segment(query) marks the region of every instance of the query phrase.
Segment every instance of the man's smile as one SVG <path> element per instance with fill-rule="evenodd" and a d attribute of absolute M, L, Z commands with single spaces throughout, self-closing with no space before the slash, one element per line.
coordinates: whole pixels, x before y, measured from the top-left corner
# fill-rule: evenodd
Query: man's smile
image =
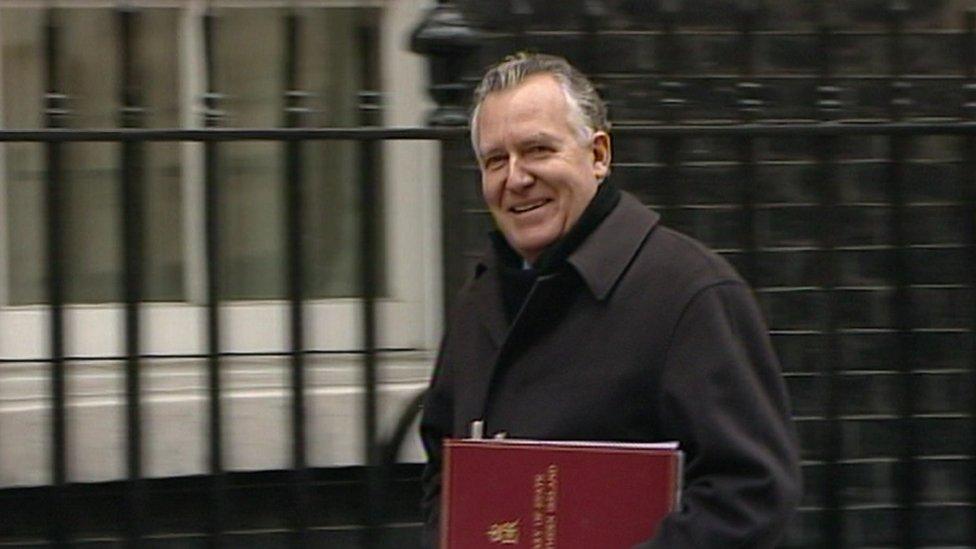
<path fill-rule="evenodd" d="M 545 198 L 509 207 L 509 211 L 516 214 L 521 214 L 529 212 L 548 204 L 552 199 Z"/>

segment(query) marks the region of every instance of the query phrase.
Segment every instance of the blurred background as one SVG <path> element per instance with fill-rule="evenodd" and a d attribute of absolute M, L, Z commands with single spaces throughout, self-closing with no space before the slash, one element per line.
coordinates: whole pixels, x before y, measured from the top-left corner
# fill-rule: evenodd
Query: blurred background
<path fill-rule="evenodd" d="M 976 7 L 971 0 L 457 0 L 3 0 L 0 4 L 0 523 L 0 547 L 418 547 L 421 452 L 415 432 L 416 417 L 450 301 L 478 258 L 490 226 L 466 132 L 469 95 L 484 68 L 519 48 L 561 54 L 591 75 L 609 104 L 614 128 L 614 182 L 662 213 L 665 223 L 698 238 L 730 259 L 755 288 L 783 365 L 801 441 L 806 495 L 782 547 L 976 547 L 976 409 L 973 343 L 976 257 Z"/>

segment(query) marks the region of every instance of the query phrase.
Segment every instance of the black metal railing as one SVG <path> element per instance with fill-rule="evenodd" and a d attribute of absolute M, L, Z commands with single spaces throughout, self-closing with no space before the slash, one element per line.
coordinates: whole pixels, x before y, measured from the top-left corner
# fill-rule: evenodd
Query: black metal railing
<path fill-rule="evenodd" d="M 67 471 L 72 445 L 66 426 L 70 418 L 65 386 L 66 364 L 74 358 L 66 355 L 64 218 L 65 166 L 62 153 L 69 142 L 116 142 L 121 150 L 118 193 L 122 207 L 122 283 L 124 299 L 124 356 L 89 357 L 95 361 L 125 361 L 125 481 L 115 489 L 122 493 L 118 533 L 127 546 L 141 546 L 148 540 L 161 538 L 146 526 L 160 521 L 147 511 L 154 496 L 149 491 L 143 456 L 148 433 L 144 431 L 142 367 L 145 360 L 162 357 L 143 352 L 141 311 L 144 303 L 144 167 L 147 142 L 204 142 L 204 230 L 201 236 L 206 260 L 206 354 L 166 355 L 207 361 L 207 424 L 208 474 L 200 479 L 207 517 L 205 531 L 170 532 L 178 542 L 203 537 L 209 546 L 233 546 L 227 535 L 233 528 L 231 486 L 227 469 L 226 426 L 221 401 L 225 390 L 221 379 L 222 359 L 242 354 L 222 350 L 221 281 L 219 205 L 224 193 L 220 182 L 221 142 L 252 140 L 281 142 L 284 160 L 284 186 L 289 351 L 285 353 L 244 353 L 250 356 L 281 357 L 290 359 L 290 434 L 291 468 L 283 485 L 287 487 L 285 532 L 292 547 L 320 546 L 311 536 L 313 507 L 328 495 L 312 495 L 323 474 L 311 471 L 308 460 L 306 356 L 332 352 L 309 349 L 304 341 L 306 290 L 302 182 L 307 170 L 303 163 L 303 145 L 313 141 L 354 141 L 359 143 L 358 188 L 360 260 L 358 296 L 362 305 L 362 347 L 354 351 L 362 357 L 364 470 L 362 501 L 344 502 L 362 515 L 345 519 L 357 525 L 360 546 L 375 547 L 384 542 L 379 530 L 388 522 L 382 511 L 390 507 L 388 489 L 396 473 L 392 467 L 420 402 L 414 399 L 388 442 L 380 438 L 378 421 L 377 332 L 376 300 L 380 293 L 379 240 L 381 142 L 389 139 L 434 140 L 459 133 L 432 129 L 378 129 L 379 95 L 368 91 L 361 92 L 359 128 L 306 128 L 304 101 L 308 96 L 299 81 L 300 17 L 291 9 L 284 18 L 286 36 L 283 129 L 222 129 L 221 93 L 214 88 L 216 60 L 213 49 L 218 18 L 209 10 L 202 19 L 208 90 L 203 97 L 203 130 L 145 129 L 134 42 L 139 22 L 138 9 L 122 8 L 117 11 L 120 42 L 120 128 L 104 130 L 65 129 L 66 96 L 63 92 L 58 9 L 47 9 L 44 31 L 46 50 L 46 130 L 0 130 L 0 143 L 40 143 L 47 149 L 45 199 L 47 305 L 49 309 L 50 357 L 42 359 L 0 358 L 0 364 L 31 362 L 49 364 L 51 375 L 51 486 L 44 489 L 45 535 L 40 539 L 26 535 L 8 512 L 0 530 L 0 542 L 68 546 L 92 541 L 80 532 L 71 516 L 82 488 L 72 482 Z M 362 82 L 364 91 L 377 87 L 376 36 L 366 27 L 359 37 L 364 55 Z M 0 495 L 12 495 L 6 511 L 36 497 L 0 487 Z"/>
<path fill-rule="evenodd" d="M 0 131 L 0 142 L 32 141 L 45 143 L 52 152 L 70 141 L 112 141 L 135 148 L 148 141 L 203 141 L 215 152 L 221 143 L 245 139 L 282 140 L 288 150 L 306 141 L 326 139 L 359 139 L 365 147 L 386 139 L 434 140 L 459 137 L 466 130 L 361 128 L 337 130 L 317 128 L 293 129 L 195 130 L 141 130 L 137 129 Z M 837 201 L 830 171 L 834 157 L 831 143 L 838 138 L 854 135 L 880 135 L 907 142 L 917 136 L 946 135 L 966 136 L 968 166 L 976 165 L 972 143 L 976 136 L 976 122 L 923 124 L 905 123 L 887 125 L 827 123 L 784 126 L 767 124 L 627 127 L 614 131 L 618 139 L 649 139 L 661 142 L 706 134 L 723 137 L 814 136 L 820 144 L 824 182 L 823 216 L 829 220 Z M 139 380 L 140 361 L 153 355 L 140 354 L 138 330 L 138 266 L 126 268 L 127 306 L 132 309 L 126 316 L 126 356 L 126 370 L 127 433 L 126 538 L 134 544 L 145 535 L 141 513 L 145 499 L 140 456 L 145 435 L 139 428 L 141 399 Z M 222 357 L 232 355 L 214 347 L 220 327 L 218 301 L 212 296 L 207 300 L 209 314 L 208 341 L 212 342 L 207 355 L 179 355 L 209 360 L 210 368 L 208 448 L 210 452 L 211 512 L 210 537 L 218 545 L 227 519 L 227 488 L 222 460 L 219 364 Z M 310 507 L 312 480 L 305 457 L 307 438 L 305 431 L 303 359 L 310 352 L 294 332 L 291 341 L 292 400 L 293 508 Z M 384 507 L 382 471 L 390 466 L 397 446 L 378 439 L 374 402 L 366 401 L 372 412 L 364 411 L 364 432 L 368 433 L 368 489 L 363 546 L 375 546 L 384 519 L 376 512 Z M 63 387 L 52 386 L 53 416 L 53 484 L 50 490 L 51 541 L 65 543 L 70 539 L 62 516 L 58 513 L 70 488 L 63 468 L 70 445 L 63 428 L 67 414 Z M 899 370 L 904 377 L 901 425 L 907 430 L 912 418 L 911 407 L 916 356 L 911 347 L 912 326 L 908 324 L 910 299 L 896 290 L 893 295 L 897 318 L 903 319 L 895 331 L 908 341 L 899 352 Z M 918 478 L 909 468 L 916 455 L 919 434 L 906 432 L 900 445 L 904 470 L 900 475 L 899 503 L 905 513 L 899 540 L 910 531 L 913 503 L 917 500 Z M 52 299 L 50 330 L 52 357 L 49 362 L 55 380 L 64 375 L 64 328 L 61 319 L 65 305 Z M 375 394 L 376 384 L 375 342 L 375 315 L 367 314 L 364 329 L 366 345 L 363 350 L 363 385 Z M 825 511 L 835 514 L 824 522 L 836 524 L 843 506 L 838 500 L 838 478 L 827 473 L 822 487 L 808 486 L 808 490 L 824 490 Z M 839 285 L 830 251 L 837 248 L 829 222 L 824 224 L 822 248 L 828 261 L 821 284 L 827 291 Z M 829 439 L 835 442 L 840 433 L 836 400 L 840 391 L 828 369 L 828 401 L 825 410 Z M 296 512 L 293 516 L 294 546 L 309 546 L 304 534 L 311 525 L 308 518 Z M 292 293 L 292 327 L 301 325 L 303 300 L 299 293 Z M 53 287 L 64 283 L 53 264 L 57 246 L 48 244 Z M 839 460 L 833 443 L 824 447 L 827 470 Z M 127 223 L 137 226 L 138 207 L 132 204 L 124 210 Z M 369 247 L 376 237 L 370 224 L 364 222 L 362 240 Z M 49 163 L 50 188 L 57 188 L 57 161 Z M 830 342 L 840 331 L 829 318 L 824 333 Z M 291 215 L 289 239 L 301 239 L 297 221 Z M 127 187 L 137 172 L 130 166 L 120 172 Z M 213 242 L 216 223 L 210 217 L 205 239 Z M 126 253 L 136 256 L 129 248 L 139 245 L 136 236 L 126 238 Z M 369 295 L 376 290 L 364 284 L 364 307 L 371 307 Z M 291 277 L 300 277 L 301 266 L 293 260 Z M 743 250 L 744 255 L 758 254 L 760 248 L 754 245 Z M 57 219 L 47 219 L 50 232 L 59 228 Z M 216 185 L 211 184 L 208 201 L 215 200 Z M 892 204 L 904 204 L 904 197 L 896 194 Z M 903 241 L 895 250 L 907 250 L 911 247 Z M 291 195 L 289 202 L 294 208 L 300 201 Z M 824 352 L 836 352 L 837 346 L 827 345 Z M 891 171 L 897 170 L 898 162 L 892 157 Z M 907 288 L 911 284 L 903 279 L 897 286 Z M 289 164 L 289 170 L 300 170 L 300 164 Z M 212 203 L 207 209 L 212 217 L 215 208 Z M 364 154 L 364 161 L 373 162 L 369 154 Z M 59 212 L 55 203 L 48 212 Z M 409 408 L 415 414 L 416 403 Z M 135 156 L 124 155 L 130 162 Z"/>
<path fill-rule="evenodd" d="M 839 34 L 821 5 L 816 29 L 808 34 L 817 41 L 814 117 L 805 122 L 765 119 L 765 85 L 756 68 L 757 2 L 748 2 L 737 23 L 739 73 L 713 78 L 733 82 L 734 115 L 716 123 L 687 123 L 691 83 L 711 78 L 683 72 L 679 2 L 665 1 L 654 14 L 655 30 L 646 36 L 660 54 L 654 71 L 646 79 L 656 120 L 616 120 L 615 146 L 640 145 L 657 158 L 615 167 L 615 177 L 626 183 L 634 171 L 649 170 L 654 175 L 629 190 L 644 191 L 666 220 L 696 232 L 683 216 L 701 206 L 688 202 L 684 185 L 702 158 L 691 145 L 706 138 L 731 144 L 734 198 L 713 206 L 736 210 L 726 253 L 758 289 L 824 296 L 814 318 L 780 328 L 778 312 L 768 310 L 775 340 L 785 351 L 794 336 L 818 338 L 804 350 L 817 356 L 809 370 L 784 362 L 801 429 L 807 497 L 785 546 L 843 547 L 853 545 L 849 532 L 853 513 L 884 512 L 878 527 L 882 545 L 915 547 L 938 544 L 931 532 L 945 527 L 944 545 L 975 545 L 976 531 L 957 520 L 976 515 L 976 363 L 972 335 L 976 330 L 976 135 L 976 12 L 968 12 L 959 38 L 962 100 L 959 117 L 921 120 L 910 116 L 913 77 L 906 69 L 904 6 L 895 6 L 883 34 L 889 47 L 889 74 L 874 79 L 886 86 L 886 119 L 846 122 L 834 42 Z M 396 454 L 417 414 L 419 399 L 410 403 L 386 440 L 378 430 L 376 301 L 379 291 L 380 145 L 387 140 L 439 141 L 443 150 L 444 206 L 445 277 L 449 292 L 464 277 L 463 260 L 471 252 L 464 235 L 487 218 L 483 209 L 466 207 L 463 184 L 477 178 L 468 162 L 463 101 L 470 82 L 452 47 L 469 54 L 475 41 L 446 3 L 440 3 L 441 21 L 456 25 L 453 45 L 435 32 L 425 46 L 437 65 L 432 93 L 440 105 L 431 120 L 441 126 L 420 128 L 378 128 L 377 95 L 363 91 L 358 128 L 308 128 L 303 103 L 306 98 L 296 69 L 301 21 L 293 12 L 287 16 L 283 128 L 222 128 L 221 95 L 215 87 L 213 47 L 217 18 L 209 12 L 203 20 L 208 72 L 203 129 L 143 129 L 138 82 L 129 55 L 122 55 L 120 129 L 66 129 L 56 12 L 50 10 L 46 28 L 46 130 L 0 130 L 0 143 L 41 143 L 46 149 L 45 181 L 50 358 L 36 360 L 51 367 L 51 486 L 44 490 L 45 532 L 31 543 L 63 546 L 79 542 L 80 537 L 63 510 L 77 506 L 78 490 L 66 471 L 72 444 L 67 433 L 65 323 L 64 148 L 78 142 L 116 143 L 123 154 L 119 175 L 124 247 L 125 355 L 100 358 L 126 362 L 126 481 L 114 488 L 121 493 L 119 537 L 132 546 L 161 539 L 147 527 L 156 496 L 154 481 L 143 478 L 142 450 L 151 433 L 142 431 L 141 363 L 160 356 L 145 352 L 139 336 L 143 284 L 142 223 L 145 144 L 155 142 L 199 142 L 204 144 L 204 234 L 206 261 L 206 353 L 167 356 L 207 361 L 208 474 L 194 481 L 193 493 L 207 503 L 203 530 L 173 529 L 171 538 L 230 548 L 239 539 L 239 486 L 227 470 L 226 417 L 222 410 L 221 361 L 240 354 L 221 349 L 219 221 L 221 144 L 244 141 L 280 142 L 285 163 L 286 245 L 289 351 L 248 356 L 275 356 L 289 359 L 291 469 L 267 482 L 285 494 L 264 505 L 285 504 L 281 543 L 296 547 L 316 546 L 317 504 L 336 497 L 357 510 L 353 547 L 391 546 L 383 533 L 393 519 L 391 499 L 405 496 L 394 487 Z M 353 141 L 359 144 L 360 261 L 358 271 L 361 306 L 364 467 L 351 474 L 362 489 L 322 492 L 332 473 L 310 468 L 308 460 L 306 357 L 329 351 L 306 348 L 303 326 L 306 300 L 301 190 L 303 144 L 318 141 Z M 919 246 L 912 240 L 911 155 L 918 141 L 935 136 L 954 137 L 959 144 L 959 202 L 966 211 L 964 284 L 966 327 L 920 323 L 917 271 Z M 926 351 L 919 339 L 930 333 L 951 333 L 964 337 L 967 362 L 954 378 L 968 385 L 968 409 L 949 414 L 965 426 L 947 431 L 972 446 L 961 452 L 969 483 L 962 496 L 946 503 L 964 510 L 950 515 L 951 524 L 934 523 L 940 509 L 925 494 L 926 444 L 939 435 L 927 432 L 928 409 L 920 396 Z M 764 211 L 760 145 L 778 140 L 811 143 L 815 180 L 813 244 L 778 248 L 763 242 L 759 221 Z M 844 198 L 844 142 L 853 138 L 877 138 L 885 143 L 883 189 L 889 242 L 875 246 L 851 246 L 839 231 L 849 207 Z M 851 371 L 860 366 L 845 355 L 845 337 L 890 334 L 893 362 L 884 371 L 896 379 L 884 405 L 892 414 L 851 413 Z M 862 505 L 855 497 L 859 460 L 843 452 L 854 422 L 890 422 L 881 460 L 893 463 L 891 503 Z M 886 304 L 890 326 L 850 326 L 844 253 L 885 252 Z M 599 74 L 607 13 L 598 2 L 586 2 L 581 34 L 587 45 L 579 64 Z M 799 282 L 770 283 L 765 257 L 815 255 L 813 274 Z M 532 3 L 514 0 L 511 32 L 498 34 L 525 47 L 533 46 Z M 139 11 L 120 10 L 121 39 L 131 41 Z M 376 63 L 365 62 L 362 89 L 377 89 Z M 597 83 L 612 96 L 615 75 L 602 75 Z M 363 50 L 375 55 L 375 36 L 362 34 Z M 0 366 L 23 360 L 0 357 Z M 785 259 L 772 267 L 786 270 Z M 406 480 L 416 488 L 416 474 Z"/>

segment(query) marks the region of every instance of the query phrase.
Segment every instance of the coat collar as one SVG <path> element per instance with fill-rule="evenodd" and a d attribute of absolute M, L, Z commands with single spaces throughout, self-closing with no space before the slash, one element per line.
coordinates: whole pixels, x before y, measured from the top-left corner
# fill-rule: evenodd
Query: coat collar
<path fill-rule="evenodd" d="M 660 219 L 659 214 L 650 210 L 629 193 L 622 192 L 618 205 L 575 251 L 566 259 L 578 272 L 596 299 L 602 301 L 607 297 L 642 245 L 646 237 Z"/>
<path fill-rule="evenodd" d="M 577 271 L 594 297 L 601 301 L 606 299 L 640 248 L 646 237 L 659 221 L 660 215 L 650 210 L 632 195 L 622 191 L 619 203 L 566 260 Z M 499 347 L 505 338 L 508 328 L 503 305 L 500 295 L 500 283 L 497 273 L 499 258 L 493 246 L 489 246 L 489 250 L 477 264 L 472 292 L 472 297 L 479 309 L 481 321 L 495 345 Z"/>
<path fill-rule="evenodd" d="M 500 347 L 505 337 L 508 327 L 501 295 L 501 281 L 497 274 L 498 264 L 500 260 L 493 246 L 489 246 L 489 250 L 477 264 L 475 274 L 475 280 L 472 287 L 472 297 L 479 312 L 479 318 L 482 324 L 486 329 L 491 340 L 496 347 Z"/>

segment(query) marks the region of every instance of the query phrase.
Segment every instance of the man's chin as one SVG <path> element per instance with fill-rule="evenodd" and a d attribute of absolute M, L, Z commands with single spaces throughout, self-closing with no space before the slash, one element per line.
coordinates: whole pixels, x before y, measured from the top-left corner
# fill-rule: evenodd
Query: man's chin
<path fill-rule="evenodd" d="M 524 259 L 532 264 L 545 249 L 549 245 L 555 240 L 553 239 L 548 239 L 546 240 L 520 241 L 513 245 L 513 247 L 518 254 Z"/>
<path fill-rule="evenodd" d="M 543 251 L 560 237 L 560 232 L 556 226 L 552 223 L 547 223 L 543 226 L 525 227 L 515 229 L 508 227 L 512 230 L 503 230 L 506 239 L 513 249 L 523 258 L 531 263 Z"/>

